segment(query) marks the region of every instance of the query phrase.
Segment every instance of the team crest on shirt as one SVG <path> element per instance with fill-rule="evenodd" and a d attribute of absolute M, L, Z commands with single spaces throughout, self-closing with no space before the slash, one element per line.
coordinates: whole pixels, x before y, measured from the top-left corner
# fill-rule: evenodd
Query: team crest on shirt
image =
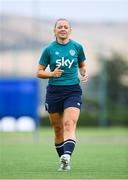
<path fill-rule="evenodd" d="M 56 50 L 55 55 L 59 55 L 59 52 L 57 51 Z"/>
<path fill-rule="evenodd" d="M 69 52 L 71 56 L 74 56 L 75 54 L 75 50 L 71 49 Z"/>

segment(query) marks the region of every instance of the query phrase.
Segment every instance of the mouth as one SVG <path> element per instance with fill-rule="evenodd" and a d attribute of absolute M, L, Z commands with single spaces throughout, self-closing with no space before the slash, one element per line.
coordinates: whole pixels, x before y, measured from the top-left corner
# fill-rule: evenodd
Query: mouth
<path fill-rule="evenodd" d="M 66 35 L 68 33 L 64 32 L 61 32 L 58 34 L 62 35 Z"/>
<path fill-rule="evenodd" d="M 62 33 L 59 35 L 64 36 L 67 34 Z"/>

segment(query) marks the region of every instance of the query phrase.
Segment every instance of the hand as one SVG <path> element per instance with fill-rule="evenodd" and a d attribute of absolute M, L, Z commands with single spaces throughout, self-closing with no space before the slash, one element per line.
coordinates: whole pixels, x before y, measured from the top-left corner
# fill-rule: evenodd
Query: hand
<path fill-rule="evenodd" d="M 81 79 L 82 83 L 86 83 L 88 80 L 88 75 L 86 71 L 86 68 L 79 68 L 80 76 L 81 74 Z"/>
<path fill-rule="evenodd" d="M 81 77 L 81 81 L 82 83 L 86 83 L 88 80 L 88 75 L 86 73 L 85 75 Z"/>
<path fill-rule="evenodd" d="M 52 73 L 52 77 L 60 77 L 64 71 L 64 70 L 59 69 L 59 67 L 55 68 L 56 69 L 52 72 L 50 73 Z"/>

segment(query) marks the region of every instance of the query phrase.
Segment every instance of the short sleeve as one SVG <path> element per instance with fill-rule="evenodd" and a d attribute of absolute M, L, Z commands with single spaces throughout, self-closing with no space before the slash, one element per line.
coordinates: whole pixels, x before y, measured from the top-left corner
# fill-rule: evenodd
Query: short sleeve
<path fill-rule="evenodd" d="M 41 65 L 45 65 L 43 66 L 47 67 L 49 63 L 50 57 L 49 52 L 47 47 L 46 50 L 45 48 L 40 58 L 39 63 Z"/>
<path fill-rule="evenodd" d="M 82 46 L 80 44 L 79 46 L 78 57 L 78 61 L 79 63 L 87 59 L 86 58 L 86 57 Z"/>

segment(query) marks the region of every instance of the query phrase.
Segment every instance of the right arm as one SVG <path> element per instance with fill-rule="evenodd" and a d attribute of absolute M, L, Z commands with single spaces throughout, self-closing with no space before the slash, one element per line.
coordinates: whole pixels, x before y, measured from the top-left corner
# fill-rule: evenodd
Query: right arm
<path fill-rule="evenodd" d="M 53 71 L 49 71 L 51 72 L 46 71 L 46 67 L 42 65 L 39 64 L 38 67 L 37 73 L 37 77 L 40 78 L 45 79 L 53 77 L 60 77 L 63 71 L 64 70 L 59 69 L 59 67 L 55 68 L 55 70 Z"/>

